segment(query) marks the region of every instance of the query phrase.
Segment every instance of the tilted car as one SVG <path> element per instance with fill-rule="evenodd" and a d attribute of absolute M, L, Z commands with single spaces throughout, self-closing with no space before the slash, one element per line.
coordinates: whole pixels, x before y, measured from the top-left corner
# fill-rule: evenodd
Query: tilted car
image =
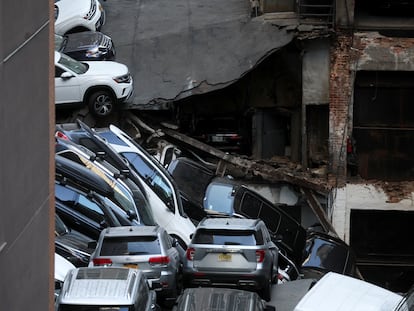
<path fill-rule="evenodd" d="M 155 221 L 161 226 L 165 228 L 170 235 L 177 239 L 182 247 L 185 249 L 190 241 L 190 235 L 195 231 L 195 225 L 186 214 L 183 209 L 182 203 L 179 190 L 173 179 L 163 166 L 142 147 L 138 144 L 129 136 L 119 128 L 113 125 L 103 128 L 91 128 L 79 119 L 76 124 L 72 123 L 60 124 L 56 125 L 56 136 L 72 141 L 89 149 L 106 160 L 116 167 L 122 170 L 130 170 L 130 178 L 133 178 L 143 186 L 143 191 L 147 196 Z"/>
<path fill-rule="evenodd" d="M 274 311 L 275 307 L 266 304 L 257 293 L 238 289 L 206 287 L 199 287 L 197 288 L 189 288 L 185 289 L 178 299 L 176 304 L 173 309 L 173 311 L 197 311 L 201 310 L 206 311 Z"/>
<path fill-rule="evenodd" d="M 100 32 L 94 31 L 86 31 L 82 32 L 67 34 L 62 36 L 55 33 L 55 50 L 63 53 L 79 61 L 92 61 L 115 60 L 115 53 L 116 55 L 114 44 L 110 37 Z"/>
<path fill-rule="evenodd" d="M 169 305 L 174 302 L 181 290 L 182 284 L 182 264 L 177 241 L 172 239 L 162 227 L 158 226 L 144 226 L 140 227 L 122 226 L 124 227 L 108 228 L 103 230 L 97 243 L 96 249 L 92 255 L 90 261 L 89 266 L 109 266 L 113 267 L 118 266 L 133 268 L 142 270 L 149 282 L 152 286 L 156 285 L 157 295 L 158 300 Z"/>
<path fill-rule="evenodd" d="M 403 297 L 398 294 L 386 289 L 365 281 L 333 272 L 328 272 L 303 296 L 294 308 L 294 311 L 330 311 L 334 310 L 349 311 L 380 311 L 411 310 L 404 303 Z M 401 307 L 401 309 L 396 308 Z"/>
<path fill-rule="evenodd" d="M 212 210 L 234 216 L 256 219 L 257 218 L 262 219 L 265 223 L 271 235 L 273 241 L 277 244 L 280 249 L 284 251 L 289 258 L 298 266 L 302 263 L 303 255 L 303 250 L 305 246 L 306 236 L 306 231 L 299 222 L 288 213 L 289 206 L 285 204 L 273 204 L 264 197 L 255 191 L 251 190 L 247 186 L 229 178 L 215 177 L 209 184 L 205 192 L 205 196 L 203 204 L 205 210 Z"/>
<path fill-rule="evenodd" d="M 120 267 L 115 268 L 107 267 L 84 267 L 70 270 L 66 277 L 60 294 L 56 303 L 56 311 L 78 311 L 82 310 L 95 311 L 113 310 L 124 311 L 149 311 L 160 310 L 156 302 L 156 293 L 152 290 L 150 290 L 143 272 L 139 270 Z"/>
<path fill-rule="evenodd" d="M 259 219 L 242 219 L 225 217 L 227 218 L 205 218 L 198 225 L 186 252 L 186 257 L 184 261 L 183 278 L 185 287 L 206 286 L 213 286 L 230 287 L 258 291 L 264 300 L 270 301 L 272 283 L 277 282 L 278 270 L 278 249 L 272 240 L 264 222 Z"/>
<path fill-rule="evenodd" d="M 105 11 L 99 0 L 55 0 L 54 6 L 55 22 L 55 33 L 62 35 L 69 33 L 91 30 L 92 31 L 100 30 L 105 23 Z"/>
<path fill-rule="evenodd" d="M 103 179 L 113 190 L 114 198 L 117 204 L 127 212 L 134 211 L 145 224 L 154 224 L 154 221 L 151 209 L 142 188 L 141 184 L 136 184 L 125 175 L 124 172 L 119 170 L 108 162 L 101 158 L 96 156 L 93 152 L 83 146 L 75 144 L 73 142 L 56 138 L 56 154 L 82 165 Z"/>
<path fill-rule="evenodd" d="M 77 267 L 87 266 L 90 260 L 90 256 L 94 249 L 90 248 L 89 245 L 93 240 L 86 236 L 78 232 L 73 230 L 67 226 L 57 214 L 55 214 L 55 252 L 70 262 Z"/>
<path fill-rule="evenodd" d="M 104 196 L 110 200 L 121 209 L 123 210 L 127 218 L 137 224 L 154 225 L 155 222 L 152 216 L 150 208 L 139 188 L 132 188 L 133 184 L 129 186 L 117 179 L 105 174 L 103 171 L 98 171 L 98 167 L 88 162 L 91 166 L 87 167 L 81 164 L 56 153 L 55 158 L 56 165 L 55 170 L 55 180 L 64 184 L 70 182 L 77 187 L 81 186 L 87 189 L 91 187 L 98 193 Z M 100 188 L 101 182 L 108 185 Z M 111 188 L 108 192 L 108 186 Z M 97 174 L 94 170 L 98 172 Z"/>
<path fill-rule="evenodd" d="M 109 62 L 103 61 L 80 62 L 60 52 L 55 51 L 55 103 L 57 108 L 63 107 L 70 108 L 87 105 L 91 113 L 98 117 L 106 117 L 118 109 L 121 104 L 129 99 L 133 92 L 133 79 L 126 65 L 113 61 Z"/>
<path fill-rule="evenodd" d="M 305 278 L 319 279 L 329 272 L 333 272 L 358 278 L 356 256 L 350 246 L 340 239 L 331 235 L 321 232 L 309 232 L 307 237 L 306 244 L 304 251 L 304 260 L 301 267 L 301 272 Z"/>

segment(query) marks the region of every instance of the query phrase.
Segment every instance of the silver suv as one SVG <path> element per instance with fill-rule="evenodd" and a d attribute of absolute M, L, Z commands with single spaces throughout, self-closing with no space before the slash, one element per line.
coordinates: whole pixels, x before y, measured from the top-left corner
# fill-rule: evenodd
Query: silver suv
<path fill-rule="evenodd" d="M 120 266 L 142 270 L 153 289 L 157 290 L 157 295 L 158 301 L 166 305 L 172 305 L 177 297 L 180 293 L 182 286 L 182 264 L 178 242 L 169 235 L 164 228 L 157 226 L 123 226 L 121 227 L 113 227 L 104 229 L 101 233 L 94 252 L 91 256 L 89 266 Z"/>
<path fill-rule="evenodd" d="M 98 311 L 102 310 L 147 311 L 160 310 L 156 302 L 156 293 L 149 289 L 147 282 L 142 272 L 134 269 L 120 268 L 90 268 L 84 267 L 70 270 L 67 274 L 60 294 L 56 303 L 56 311 L 73 311 L 78 310 Z"/>
<path fill-rule="evenodd" d="M 270 300 L 272 282 L 277 282 L 278 266 L 278 248 L 272 241 L 267 228 L 263 221 L 258 219 L 214 218 L 205 218 L 198 225 L 186 252 L 183 271 L 185 287 L 203 286 L 217 286 L 243 288 L 258 291 L 262 298 L 268 301 Z"/>

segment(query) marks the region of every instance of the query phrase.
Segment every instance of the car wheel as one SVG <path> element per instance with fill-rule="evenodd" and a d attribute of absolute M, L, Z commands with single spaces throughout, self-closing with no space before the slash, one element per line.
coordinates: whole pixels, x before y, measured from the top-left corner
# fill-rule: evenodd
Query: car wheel
<path fill-rule="evenodd" d="M 111 114 L 115 109 L 115 105 L 116 101 L 112 94 L 108 91 L 104 90 L 100 90 L 100 91 L 95 92 L 89 97 L 88 104 L 89 109 L 91 113 L 98 117 L 105 117 Z"/>

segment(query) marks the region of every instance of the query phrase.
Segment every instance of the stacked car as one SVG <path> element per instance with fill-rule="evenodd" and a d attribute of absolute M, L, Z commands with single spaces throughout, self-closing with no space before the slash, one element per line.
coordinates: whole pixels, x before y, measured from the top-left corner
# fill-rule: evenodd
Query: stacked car
<path fill-rule="evenodd" d="M 105 11 L 101 3 L 97 0 L 55 0 L 55 103 L 57 108 L 62 109 L 66 108 L 71 109 L 84 106 L 88 107 L 90 112 L 96 117 L 106 117 L 112 114 L 120 108 L 121 104 L 129 100 L 133 93 L 133 79 L 127 66 L 115 61 L 115 47 L 111 38 L 99 31 L 105 23 Z"/>

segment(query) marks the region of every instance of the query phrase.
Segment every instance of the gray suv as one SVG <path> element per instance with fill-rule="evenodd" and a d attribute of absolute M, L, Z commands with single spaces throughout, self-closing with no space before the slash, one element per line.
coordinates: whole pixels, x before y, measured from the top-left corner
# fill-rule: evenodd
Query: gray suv
<path fill-rule="evenodd" d="M 241 288 L 256 291 L 266 300 L 270 300 L 272 282 L 277 282 L 278 266 L 278 248 L 272 241 L 268 230 L 264 222 L 259 219 L 213 218 L 205 218 L 199 223 L 186 252 L 183 271 L 184 275 L 184 287 L 204 286 Z"/>
<path fill-rule="evenodd" d="M 119 266 L 142 270 L 152 288 L 157 291 L 157 297 L 159 302 L 170 306 L 174 303 L 182 288 L 182 262 L 178 242 L 169 235 L 164 228 L 157 226 L 122 226 L 120 227 L 113 227 L 104 229 L 101 233 L 94 252 L 91 256 L 89 266 Z"/>
<path fill-rule="evenodd" d="M 156 303 L 156 293 L 149 289 L 146 279 L 142 272 L 134 269 L 120 268 L 92 268 L 82 267 L 84 268 L 73 269 L 68 272 L 65 278 L 62 289 L 55 306 L 57 311 L 78 311 L 83 310 L 94 311 L 111 310 L 134 311 L 158 311 L 160 309 Z"/>

